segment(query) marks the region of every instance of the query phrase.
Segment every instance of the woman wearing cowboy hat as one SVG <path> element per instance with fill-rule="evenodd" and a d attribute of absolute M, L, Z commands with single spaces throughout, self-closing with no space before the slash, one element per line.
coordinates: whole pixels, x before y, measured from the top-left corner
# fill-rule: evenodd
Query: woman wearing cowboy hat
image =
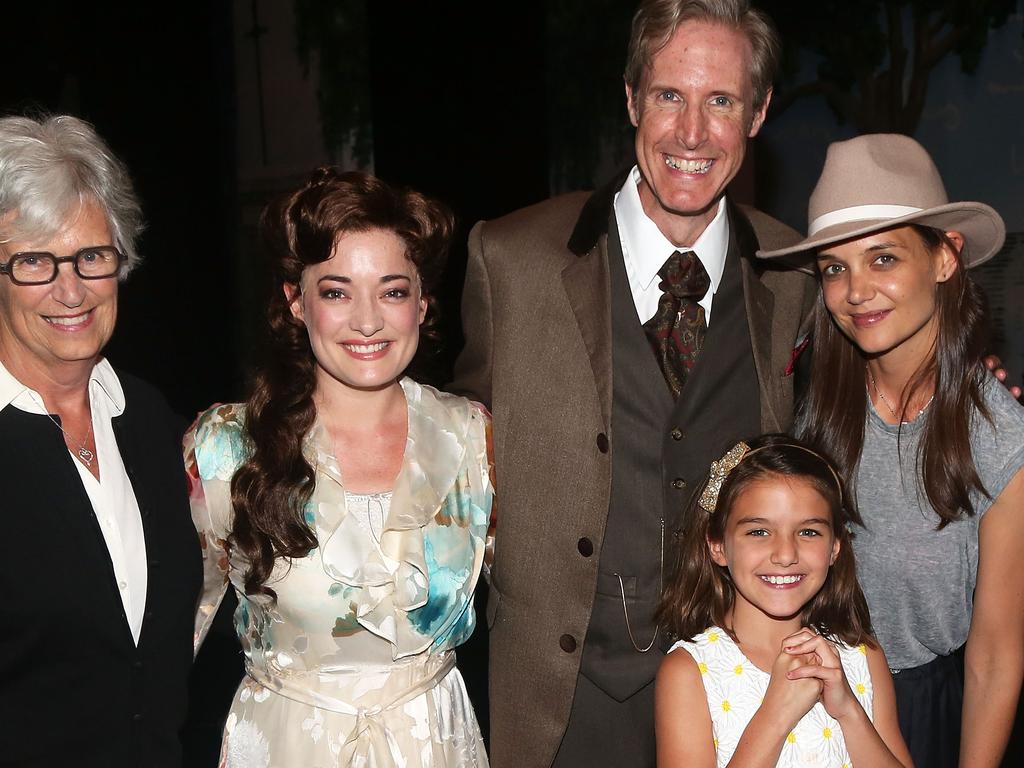
<path fill-rule="evenodd" d="M 981 363 L 986 341 L 980 295 L 967 270 L 991 258 L 1004 243 L 1004 222 L 990 206 L 971 202 L 949 203 L 942 180 L 924 148 L 902 135 L 870 135 L 830 145 L 823 173 L 809 201 L 809 237 L 791 248 L 757 254 L 802 262 L 801 268 L 817 267 L 821 288 L 814 324 L 811 381 L 798 418 L 797 430 L 832 454 L 853 483 L 864 526 L 854 532 L 859 575 L 878 636 L 893 669 L 901 727 L 917 766 L 997 766 L 1008 741 L 1024 669 L 1024 569 L 1017 564 L 1024 547 L 1024 472 L 1024 410 Z"/>

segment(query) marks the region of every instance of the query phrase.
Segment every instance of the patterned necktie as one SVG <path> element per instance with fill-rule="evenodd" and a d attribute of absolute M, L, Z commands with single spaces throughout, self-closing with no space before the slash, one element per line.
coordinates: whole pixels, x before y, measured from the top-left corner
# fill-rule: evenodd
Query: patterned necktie
<path fill-rule="evenodd" d="M 666 261 L 658 273 L 661 280 L 659 288 L 663 293 L 655 315 L 643 326 L 674 399 L 677 399 L 700 352 L 706 330 L 705 311 L 698 303 L 710 288 L 710 279 L 704 267 L 694 252 L 675 251 Z"/>

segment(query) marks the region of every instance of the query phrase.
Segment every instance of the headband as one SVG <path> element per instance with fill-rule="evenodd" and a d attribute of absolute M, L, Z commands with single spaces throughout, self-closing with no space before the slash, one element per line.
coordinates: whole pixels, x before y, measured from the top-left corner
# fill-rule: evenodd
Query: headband
<path fill-rule="evenodd" d="M 707 483 L 698 501 L 699 506 L 710 514 L 715 511 L 720 491 L 729 473 L 746 458 L 768 448 L 790 448 L 800 450 L 817 458 L 828 468 L 834 479 L 841 504 L 843 499 L 842 486 L 838 475 L 830 462 L 820 454 L 806 447 L 797 444 L 787 443 L 768 445 L 751 450 L 745 442 L 740 441 L 718 460 L 712 462 Z"/>

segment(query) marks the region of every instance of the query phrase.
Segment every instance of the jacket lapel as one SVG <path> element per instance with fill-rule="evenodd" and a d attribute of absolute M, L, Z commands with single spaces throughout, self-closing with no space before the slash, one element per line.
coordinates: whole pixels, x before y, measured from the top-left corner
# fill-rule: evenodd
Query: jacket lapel
<path fill-rule="evenodd" d="M 612 391 L 612 375 L 610 291 L 607 258 L 607 235 L 602 235 L 598 243 L 585 255 L 574 258 L 562 271 L 563 286 L 587 352 L 593 374 L 604 423 L 610 426 L 610 411 Z"/>
<path fill-rule="evenodd" d="M 784 393 L 778 362 L 779 351 L 774 346 L 785 345 L 785 336 L 772 332 L 775 318 L 775 295 L 763 282 L 754 255 L 759 246 L 757 238 L 749 222 L 736 207 L 729 204 L 730 221 L 741 263 L 744 296 L 749 332 L 760 392 L 762 421 L 762 430 L 767 431 L 782 431 L 784 427 L 782 417 Z"/>
<path fill-rule="evenodd" d="M 593 373 L 604 424 L 610 429 L 612 390 L 611 296 L 609 267 L 609 224 L 614 214 L 612 209 L 615 196 L 631 169 L 623 169 L 609 184 L 594 192 L 583 206 L 567 245 L 574 257 L 562 271 L 562 282 L 585 346 Z"/>
<path fill-rule="evenodd" d="M 755 366 L 759 385 L 762 408 L 762 427 L 767 431 L 781 431 L 779 379 L 773 365 L 772 332 L 775 298 L 772 292 L 760 282 L 749 259 L 742 259 L 743 286 L 749 330 Z"/>

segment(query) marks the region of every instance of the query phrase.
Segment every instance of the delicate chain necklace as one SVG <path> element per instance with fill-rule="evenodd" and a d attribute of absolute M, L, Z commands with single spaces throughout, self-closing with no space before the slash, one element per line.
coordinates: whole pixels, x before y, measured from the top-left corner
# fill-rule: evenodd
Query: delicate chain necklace
<path fill-rule="evenodd" d="M 94 452 L 88 449 L 86 446 L 93 433 L 92 421 L 90 417 L 89 429 L 85 441 L 80 440 L 65 429 L 60 422 L 55 419 L 49 412 L 44 403 L 40 402 L 34 395 L 33 398 L 41 408 L 43 412 L 52 423 L 60 429 L 62 433 L 74 443 L 78 445 L 76 453 L 80 460 L 90 469 L 95 456 Z"/>
<path fill-rule="evenodd" d="M 47 411 L 46 415 L 70 440 L 78 445 L 77 455 L 86 466 L 91 469 L 92 463 L 95 457 L 94 453 L 86 447 L 88 440 L 92 437 L 93 431 L 91 421 L 85 441 L 82 441 L 70 433 L 56 420 Z"/>
<path fill-rule="evenodd" d="M 656 630 L 650 642 L 645 648 L 641 648 L 636 641 L 632 631 L 624 591 L 624 586 L 621 574 L 615 573 L 614 575 L 618 578 L 624 616 L 628 635 L 631 643 L 636 651 L 640 653 L 647 653 L 652 649 L 657 639 L 660 632 L 660 626 L 656 626 Z M 661 527 L 660 564 L 660 573 L 659 577 L 662 589 L 663 587 L 664 563 L 664 543 L 665 523 L 663 517 L 660 522 Z"/>
<path fill-rule="evenodd" d="M 898 422 L 909 423 L 908 421 L 903 421 L 901 417 L 895 410 L 888 400 L 878 387 L 872 373 L 868 370 L 868 374 L 870 382 L 875 393 L 882 401 L 892 415 Z M 918 411 L 911 421 L 921 415 L 928 407 L 934 399 L 934 391 L 932 395 L 928 400 Z"/>

